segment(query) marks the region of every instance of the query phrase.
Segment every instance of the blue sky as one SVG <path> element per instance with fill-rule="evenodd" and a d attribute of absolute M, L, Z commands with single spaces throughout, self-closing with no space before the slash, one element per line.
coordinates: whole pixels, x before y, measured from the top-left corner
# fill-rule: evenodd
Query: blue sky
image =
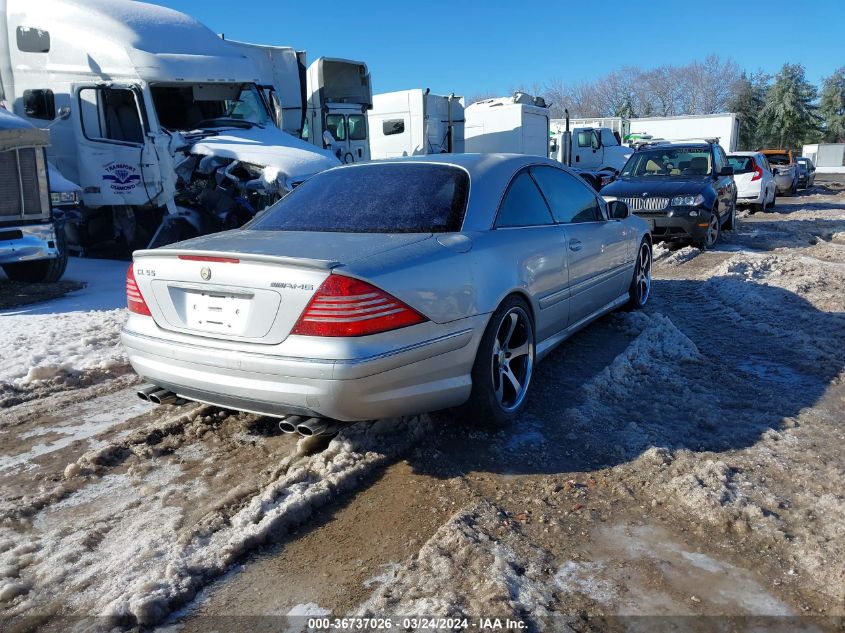
<path fill-rule="evenodd" d="M 816 83 L 845 63 L 845 0 L 709 0 L 701 2 L 650 0 L 627 2 L 614 0 L 566 2 L 481 0 L 412 2 L 373 0 L 355 2 L 263 0 L 153 0 L 157 3 L 188 13 L 229 38 L 258 43 L 284 45 L 306 50 L 310 61 L 322 56 L 364 60 L 370 68 L 375 92 L 430 87 L 433 92 L 469 96 L 481 93 L 506 94 L 512 86 L 529 86 L 558 77 L 566 83 L 588 80 L 625 65 L 654 66 L 686 63 L 713 53 L 735 60 L 744 69 L 776 72 L 786 61 L 803 63 L 809 80 Z"/>

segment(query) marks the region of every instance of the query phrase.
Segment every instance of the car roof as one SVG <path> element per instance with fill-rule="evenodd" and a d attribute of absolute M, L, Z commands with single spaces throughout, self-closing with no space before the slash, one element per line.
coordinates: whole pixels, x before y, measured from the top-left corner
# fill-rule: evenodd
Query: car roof
<path fill-rule="evenodd" d="M 729 157 L 736 156 L 755 156 L 759 154 L 760 154 L 760 152 L 754 151 L 736 151 L 728 154 Z"/>
<path fill-rule="evenodd" d="M 518 154 L 495 153 L 473 154 L 444 154 L 391 158 L 340 166 L 332 169 L 359 169 L 390 164 L 437 164 L 457 167 L 466 171 L 470 177 L 470 191 L 463 228 L 464 231 L 488 230 L 492 225 L 505 189 L 514 175 L 525 167 L 542 165 L 554 167 L 572 173 L 574 177 L 581 179 L 559 162 L 546 157 Z M 585 181 L 584 186 L 589 188 Z"/>

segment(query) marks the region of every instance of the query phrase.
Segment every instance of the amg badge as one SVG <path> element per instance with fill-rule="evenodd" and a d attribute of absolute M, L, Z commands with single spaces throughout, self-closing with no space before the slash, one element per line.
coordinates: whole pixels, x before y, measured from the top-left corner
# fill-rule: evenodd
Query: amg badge
<path fill-rule="evenodd" d="M 285 282 L 272 282 L 271 285 L 272 288 L 288 289 L 297 290 L 304 290 L 313 291 L 314 289 L 313 284 L 300 284 Z"/>

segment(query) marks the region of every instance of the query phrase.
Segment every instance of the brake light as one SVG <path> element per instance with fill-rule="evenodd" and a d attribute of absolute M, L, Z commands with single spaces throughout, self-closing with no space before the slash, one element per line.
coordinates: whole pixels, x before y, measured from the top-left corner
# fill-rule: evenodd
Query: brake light
<path fill-rule="evenodd" d="M 233 263 L 235 264 L 239 263 L 239 259 L 235 258 L 212 256 L 178 255 L 178 259 L 182 260 L 204 262 L 227 263 Z"/>
<path fill-rule="evenodd" d="M 127 271 L 125 286 L 126 287 L 127 305 L 130 312 L 141 315 L 148 316 L 152 316 L 148 306 L 145 301 L 136 282 L 132 266 L 131 264 Z"/>
<path fill-rule="evenodd" d="M 363 281 L 337 274 L 332 274 L 322 284 L 310 301 L 291 333 L 305 336 L 350 337 L 364 336 L 394 330 L 424 322 L 426 318 L 393 296 Z"/>
<path fill-rule="evenodd" d="M 762 168 L 755 161 L 753 162 L 754 168 L 754 175 L 751 180 L 754 181 L 760 180 L 762 178 L 763 172 Z"/>

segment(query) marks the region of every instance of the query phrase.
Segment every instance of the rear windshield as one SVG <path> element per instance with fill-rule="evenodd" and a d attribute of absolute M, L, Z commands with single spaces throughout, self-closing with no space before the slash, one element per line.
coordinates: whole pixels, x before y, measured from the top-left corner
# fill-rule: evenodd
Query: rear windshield
<path fill-rule="evenodd" d="M 321 173 L 308 180 L 270 208 L 247 228 L 256 230 L 387 233 L 459 232 L 463 223 L 469 187 L 469 176 L 462 169 L 447 165 L 400 163 L 385 163 L 338 168 Z"/>
<path fill-rule="evenodd" d="M 728 164 L 733 168 L 735 173 L 745 173 L 753 171 L 755 166 L 752 158 L 744 156 L 728 156 Z"/>
<path fill-rule="evenodd" d="M 774 165 L 786 165 L 790 164 L 790 162 L 788 154 L 765 154 L 769 162 Z"/>

